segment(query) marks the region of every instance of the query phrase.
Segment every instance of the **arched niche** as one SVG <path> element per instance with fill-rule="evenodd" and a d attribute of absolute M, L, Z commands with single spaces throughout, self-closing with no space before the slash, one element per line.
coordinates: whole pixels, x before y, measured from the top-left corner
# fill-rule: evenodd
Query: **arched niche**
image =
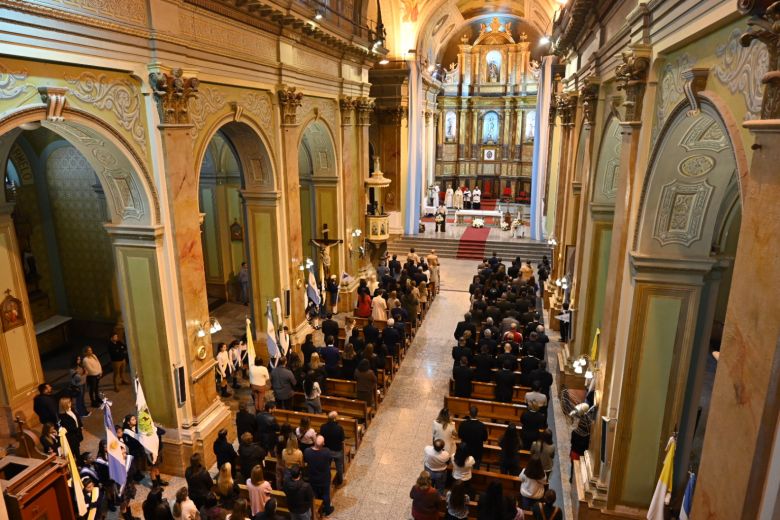
<path fill-rule="evenodd" d="M 618 119 L 611 115 L 606 123 L 601 142 L 591 192 L 591 199 L 592 209 L 597 210 L 601 209 L 613 211 L 617 194 L 619 165 L 622 143 L 621 129 Z"/>

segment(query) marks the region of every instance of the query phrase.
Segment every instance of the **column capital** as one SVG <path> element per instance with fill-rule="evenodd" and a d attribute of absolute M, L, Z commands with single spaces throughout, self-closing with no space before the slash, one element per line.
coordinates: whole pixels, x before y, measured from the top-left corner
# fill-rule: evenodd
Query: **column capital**
<path fill-rule="evenodd" d="M 149 82 L 154 94 L 155 100 L 157 104 L 161 122 L 165 125 L 177 125 L 182 124 L 187 125 L 191 123 L 190 115 L 188 107 L 190 99 L 198 93 L 199 80 L 195 77 L 184 77 L 182 68 L 175 68 L 168 71 L 154 71 L 149 74 Z"/>
<path fill-rule="evenodd" d="M 339 100 L 339 104 L 341 112 L 341 116 L 342 126 L 349 126 L 354 125 L 354 112 L 357 105 L 357 100 L 350 96 L 342 96 Z"/>
<path fill-rule="evenodd" d="M 752 14 L 753 18 L 747 22 L 751 28 L 740 37 L 740 44 L 744 47 L 750 46 L 755 39 L 766 45 L 769 57 L 768 70 L 762 79 L 762 83 L 766 84 L 762 100 L 761 119 L 780 119 L 780 3 L 769 1 L 753 2 L 741 1 L 738 6 L 743 14 Z"/>
<path fill-rule="evenodd" d="M 289 87 L 286 85 L 281 85 L 277 93 L 278 95 L 282 118 L 282 126 L 293 126 L 298 124 L 297 119 L 297 111 L 301 104 L 303 97 L 303 93 L 297 91 L 296 87 Z"/>
<path fill-rule="evenodd" d="M 355 99 L 358 116 L 358 125 L 363 126 L 369 126 L 371 114 L 374 112 L 375 106 L 375 102 L 374 98 L 366 97 L 359 97 Z"/>
<path fill-rule="evenodd" d="M 585 81 L 580 90 L 580 98 L 582 102 L 583 118 L 583 125 L 589 128 L 591 127 L 595 120 L 595 116 L 598 99 L 599 84 L 593 77 L 589 77 Z"/>
<path fill-rule="evenodd" d="M 650 49 L 646 46 L 633 45 L 623 51 L 621 55 L 623 63 L 617 66 L 615 73 L 617 82 L 617 90 L 625 90 L 626 98 L 622 105 L 625 109 L 624 121 L 634 121 L 641 118 L 643 100 L 650 63 Z"/>

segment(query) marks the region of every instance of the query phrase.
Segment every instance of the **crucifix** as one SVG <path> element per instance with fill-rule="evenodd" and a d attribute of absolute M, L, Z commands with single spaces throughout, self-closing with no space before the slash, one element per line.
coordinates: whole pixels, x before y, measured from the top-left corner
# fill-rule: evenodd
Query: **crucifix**
<path fill-rule="evenodd" d="M 320 256 L 321 267 L 323 271 L 323 280 L 330 276 L 330 271 L 331 259 L 329 249 L 336 244 L 342 243 L 342 239 L 329 239 L 329 231 L 328 224 L 324 222 L 322 230 L 322 238 L 314 238 L 310 242 L 318 248 Z"/>

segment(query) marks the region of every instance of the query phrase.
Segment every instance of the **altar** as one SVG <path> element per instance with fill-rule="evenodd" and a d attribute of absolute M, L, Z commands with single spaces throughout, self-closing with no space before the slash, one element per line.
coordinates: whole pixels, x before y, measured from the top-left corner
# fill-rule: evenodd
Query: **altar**
<path fill-rule="evenodd" d="M 466 219 L 468 219 L 468 223 L 472 223 L 475 218 L 483 218 L 485 226 L 489 226 L 500 227 L 503 217 L 503 213 L 498 210 L 457 210 L 455 213 L 456 224 L 462 225 L 466 223 Z"/>

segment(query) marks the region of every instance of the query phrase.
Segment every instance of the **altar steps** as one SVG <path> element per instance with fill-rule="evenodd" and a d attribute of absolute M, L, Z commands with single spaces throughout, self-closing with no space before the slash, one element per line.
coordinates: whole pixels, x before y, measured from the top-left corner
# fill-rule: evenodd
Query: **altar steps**
<path fill-rule="evenodd" d="M 506 241 L 470 241 L 453 238 L 428 238 L 409 235 L 404 235 L 389 241 L 388 246 L 388 254 L 398 254 L 403 260 L 411 247 L 421 256 L 427 255 L 431 249 L 435 249 L 439 257 L 481 260 L 485 256 L 491 256 L 494 251 L 504 260 L 508 262 L 518 256 L 524 261 L 528 261 L 534 266 L 541 261 L 542 256 L 546 255 L 552 261 L 552 251 L 549 245 L 545 242 L 517 239 L 510 239 Z"/>

